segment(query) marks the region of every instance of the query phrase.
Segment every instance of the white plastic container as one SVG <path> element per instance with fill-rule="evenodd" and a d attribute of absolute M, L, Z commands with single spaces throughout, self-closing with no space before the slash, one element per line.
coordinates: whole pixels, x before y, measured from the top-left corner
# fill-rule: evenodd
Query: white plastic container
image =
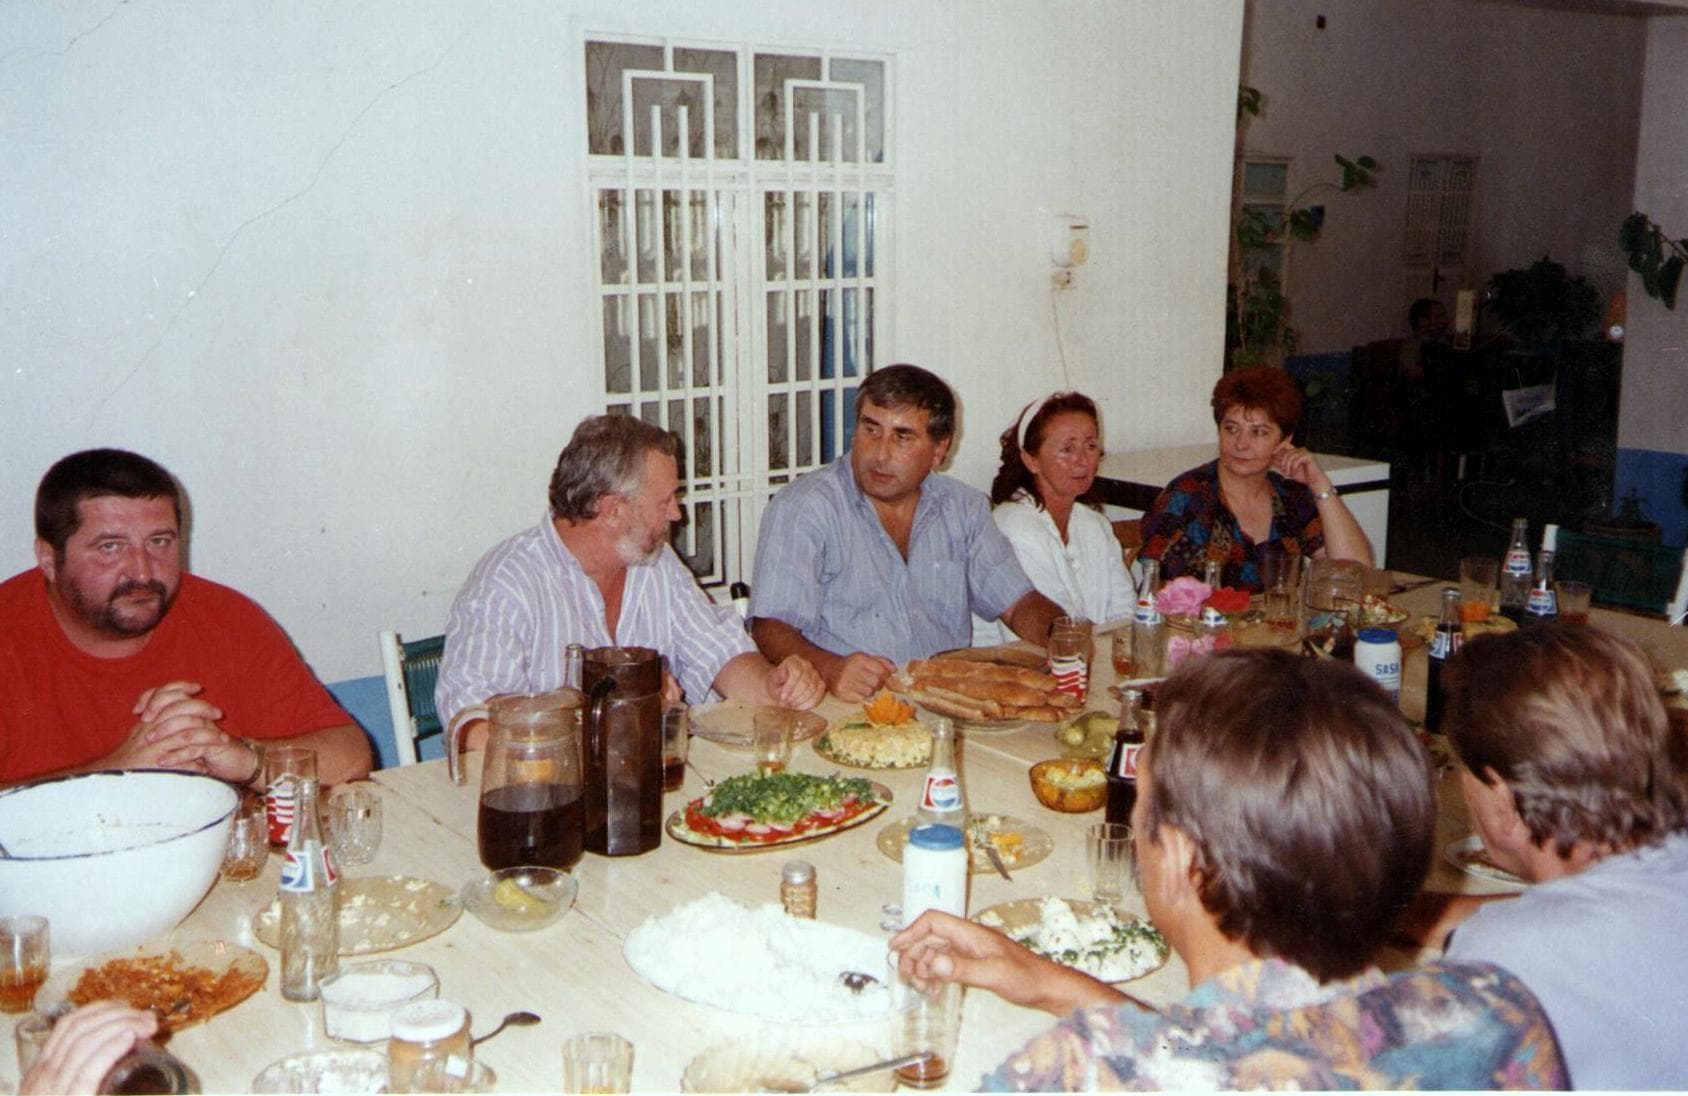
<path fill-rule="evenodd" d="M 968 852 L 963 831 L 959 827 L 943 824 L 917 825 L 911 832 L 903 856 L 903 887 L 902 908 L 905 925 L 912 923 L 925 909 L 937 909 L 961 917 L 966 917 L 968 870 Z"/>
<path fill-rule="evenodd" d="M 1355 665 L 1379 684 L 1399 704 L 1401 690 L 1402 649 L 1394 629 L 1379 627 L 1368 627 L 1360 630 L 1355 644 L 1354 655 Z"/>
<path fill-rule="evenodd" d="M 347 966 L 320 984 L 325 1033 L 333 1040 L 359 1043 L 373 1043 L 387 1040 L 391 1034 L 391 1018 L 398 1009 L 412 1002 L 438 997 L 438 979 L 432 968 L 422 963 L 392 959 L 379 959 Z"/>

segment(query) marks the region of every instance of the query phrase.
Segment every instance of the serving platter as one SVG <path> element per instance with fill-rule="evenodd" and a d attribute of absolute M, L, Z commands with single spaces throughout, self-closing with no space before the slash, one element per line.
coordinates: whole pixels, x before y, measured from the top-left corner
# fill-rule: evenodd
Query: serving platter
<path fill-rule="evenodd" d="M 725 747 L 749 750 L 753 744 L 753 727 L 755 706 L 733 701 L 693 705 L 690 710 L 690 723 L 694 735 Z M 826 718 L 813 711 L 795 711 L 792 739 L 794 745 L 814 739 L 829 727 Z"/>
<path fill-rule="evenodd" d="M 828 736 L 833 732 L 829 730 L 827 734 L 814 739 L 813 748 L 816 754 L 825 760 L 844 767 L 865 770 L 898 770 L 922 768 L 929 764 L 930 758 L 929 747 L 924 756 L 914 757 L 900 763 L 870 763 L 851 759 L 830 746 Z"/>
<path fill-rule="evenodd" d="M 860 826 L 882 814 L 893 801 L 892 792 L 882 784 L 870 781 L 875 801 L 870 807 L 845 821 L 763 841 L 734 841 L 723 836 L 698 832 L 687 824 L 685 807 L 675 811 L 665 820 L 665 832 L 672 840 L 709 852 L 727 854 L 750 854 L 817 841 Z"/>
<path fill-rule="evenodd" d="M 36 1010 L 48 1014 L 97 999 L 115 997 L 139 1009 L 156 1009 L 164 1019 L 164 1026 L 173 1031 L 199 1024 L 241 1003 L 265 984 L 269 967 L 264 957 L 254 950 L 224 939 L 197 939 L 100 954 L 74 962 L 54 972 L 37 992 Z M 89 990 L 78 994 L 77 987 L 84 975 L 110 964 L 113 976 L 133 971 L 133 985 L 91 985 Z"/>
<path fill-rule="evenodd" d="M 1444 858 L 1453 866 L 1475 877 L 1516 890 L 1523 890 L 1527 885 L 1525 881 L 1492 863 L 1488 858 L 1480 836 L 1473 834 L 1451 842 L 1444 848 Z"/>
<path fill-rule="evenodd" d="M 995 871 L 984 848 L 994 834 L 998 836 L 997 847 L 1007 869 L 1011 871 L 1034 866 L 1048 857 L 1055 847 L 1052 837 L 1043 829 L 1016 817 L 998 814 L 976 814 L 969 819 L 967 830 L 969 853 L 969 870 L 978 874 Z M 883 828 L 876 837 L 876 845 L 883 854 L 896 862 L 901 863 L 910 832 L 919 823 L 916 817 L 908 817 Z M 1019 835 L 1018 847 L 1011 841 L 1002 841 L 1000 835 Z"/>
<path fill-rule="evenodd" d="M 439 882 L 415 877 L 393 877 L 341 878 L 339 885 L 339 955 L 346 956 L 369 954 L 405 947 L 433 937 L 449 928 L 461 916 L 462 906 L 454 890 Z M 280 949 L 279 910 L 274 901 L 254 917 L 253 935 L 268 947 Z"/>
<path fill-rule="evenodd" d="M 1133 980 L 1163 967 L 1170 951 L 1161 936 L 1143 919 L 1113 911 L 1099 903 L 1073 899 L 1057 899 L 1054 904 L 1065 906 L 1081 929 L 1100 924 L 1118 924 L 1118 939 L 1110 943 L 1088 947 L 1076 946 L 1063 954 L 1063 946 L 1034 941 L 1035 933 L 1049 930 L 1050 899 L 1028 898 L 999 903 L 977 913 L 971 920 L 996 928 L 1046 958 L 1113 984 Z"/>

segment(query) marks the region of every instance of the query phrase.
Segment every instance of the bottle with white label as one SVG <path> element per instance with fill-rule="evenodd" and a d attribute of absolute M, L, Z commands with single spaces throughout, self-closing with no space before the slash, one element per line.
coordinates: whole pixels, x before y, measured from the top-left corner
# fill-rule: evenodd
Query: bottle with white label
<path fill-rule="evenodd" d="M 1131 626 L 1134 673 L 1139 678 L 1161 677 L 1165 669 L 1166 630 L 1163 618 L 1156 601 L 1160 586 L 1160 565 L 1158 559 L 1143 560 L 1144 574 Z"/>
<path fill-rule="evenodd" d="M 905 926 L 912 923 L 926 909 L 937 909 L 961 918 L 966 916 L 967 899 L 968 857 L 963 829 L 959 825 L 928 824 L 916 826 L 911 832 L 903 853 L 903 885 L 902 908 Z"/>
<path fill-rule="evenodd" d="M 938 716 L 933 719 L 931 757 L 917 808 L 918 823 L 940 823 L 962 828 L 965 820 L 965 808 L 961 782 L 955 760 L 953 725 L 949 719 Z"/>
<path fill-rule="evenodd" d="M 1558 616 L 1556 592 L 1554 586 L 1553 568 L 1554 552 L 1543 547 L 1537 554 L 1534 579 L 1526 605 L 1526 611 L 1531 620 L 1542 621 L 1554 619 Z"/>
<path fill-rule="evenodd" d="M 1528 540 L 1528 523 L 1525 517 L 1514 518 L 1509 544 L 1498 577 L 1498 600 L 1502 614 L 1518 622 L 1525 613 L 1532 578 L 1532 563 Z"/>
<path fill-rule="evenodd" d="M 1398 704 L 1400 699 L 1402 667 L 1402 649 L 1395 629 L 1383 627 L 1367 627 L 1359 631 L 1354 650 L 1354 664 L 1380 685 Z"/>

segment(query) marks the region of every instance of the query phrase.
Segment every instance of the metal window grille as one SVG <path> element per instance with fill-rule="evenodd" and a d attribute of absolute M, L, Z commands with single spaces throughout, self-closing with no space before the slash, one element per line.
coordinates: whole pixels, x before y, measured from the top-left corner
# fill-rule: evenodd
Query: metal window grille
<path fill-rule="evenodd" d="M 1410 265 L 1461 266 L 1466 260 L 1474 215 L 1477 162 L 1473 156 L 1414 156 L 1409 176 L 1405 242 L 1405 262 Z"/>
<path fill-rule="evenodd" d="M 639 415 L 674 431 L 682 440 L 683 525 L 674 546 L 706 586 L 747 577 L 761 514 L 776 487 L 835 458 L 847 443 L 856 387 L 875 362 L 875 350 L 888 326 L 889 242 L 893 174 L 888 161 L 892 69 L 887 58 L 594 39 L 585 42 L 590 183 L 594 197 L 605 408 Z"/>

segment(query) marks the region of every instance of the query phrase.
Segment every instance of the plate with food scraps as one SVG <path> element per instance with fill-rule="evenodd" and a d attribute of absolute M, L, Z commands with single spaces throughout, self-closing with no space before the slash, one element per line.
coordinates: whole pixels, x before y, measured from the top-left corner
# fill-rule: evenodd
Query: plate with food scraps
<path fill-rule="evenodd" d="M 1006 869 L 1013 870 L 1034 866 L 1048 857 L 1054 846 L 1052 837 L 1039 827 L 1016 817 L 999 814 L 975 814 L 968 819 L 969 871 L 986 874 L 995 870 L 986 851 L 987 846 L 995 847 Z M 901 863 L 910 832 L 920 822 L 911 816 L 885 827 L 877 834 L 876 843 L 881 852 L 894 861 Z"/>
<path fill-rule="evenodd" d="M 975 922 L 1000 930 L 1036 954 L 1112 984 L 1137 979 L 1165 965 L 1169 952 L 1167 942 L 1149 922 L 1130 915 L 1121 915 L 1107 905 L 1086 901 L 1050 897 L 1009 901 L 989 907 L 972 917 Z"/>
<path fill-rule="evenodd" d="M 669 815 L 664 829 L 672 839 L 707 851 L 725 853 L 751 853 L 817 840 L 861 825 L 883 813 L 894 799 L 889 788 L 861 777 L 822 776 L 788 771 L 769 775 L 743 774 L 722 780 L 706 794 Z"/>
<path fill-rule="evenodd" d="M 339 954 L 345 956 L 375 953 L 405 947 L 430 938 L 450 927 L 463 912 L 454 890 L 436 881 L 413 877 L 387 877 L 355 878 L 340 877 L 339 886 Z M 269 947 L 280 948 L 278 905 L 273 902 L 254 918 L 253 935 Z"/>
<path fill-rule="evenodd" d="M 1475 877 L 1521 891 L 1526 885 L 1525 881 L 1494 863 L 1485 848 L 1479 835 L 1473 834 L 1451 842 L 1444 848 L 1444 857 L 1451 865 Z"/>
<path fill-rule="evenodd" d="M 626 935 L 622 955 L 635 974 L 649 985 L 687 1001 L 785 1023 L 839 1023 L 876 1018 L 880 1025 L 890 1005 L 884 937 L 818 920 L 789 917 L 777 903 L 744 906 L 714 891 L 645 920 Z M 847 979 L 850 973 L 868 977 Z"/>
<path fill-rule="evenodd" d="M 245 1000 L 265 984 L 269 967 L 263 956 L 254 950 L 223 939 L 196 939 L 99 955 L 73 963 L 54 972 L 37 993 L 36 1008 L 43 1014 L 104 999 L 120 1000 L 136 1008 L 154 1010 L 161 1018 L 162 1026 L 171 1031 L 199 1024 Z"/>
<path fill-rule="evenodd" d="M 694 735 L 728 748 L 750 749 L 753 743 L 754 706 L 733 700 L 695 705 L 690 708 L 690 724 Z M 826 717 L 812 711 L 795 711 L 792 738 L 794 745 L 814 739 L 828 728 Z"/>
<path fill-rule="evenodd" d="M 1391 603 L 1386 599 L 1374 594 L 1363 595 L 1360 603 L 1358 627 L 1387 626 L 1397 625 L 1406 621 L 1411 616 L 1410 612 Z"/>

